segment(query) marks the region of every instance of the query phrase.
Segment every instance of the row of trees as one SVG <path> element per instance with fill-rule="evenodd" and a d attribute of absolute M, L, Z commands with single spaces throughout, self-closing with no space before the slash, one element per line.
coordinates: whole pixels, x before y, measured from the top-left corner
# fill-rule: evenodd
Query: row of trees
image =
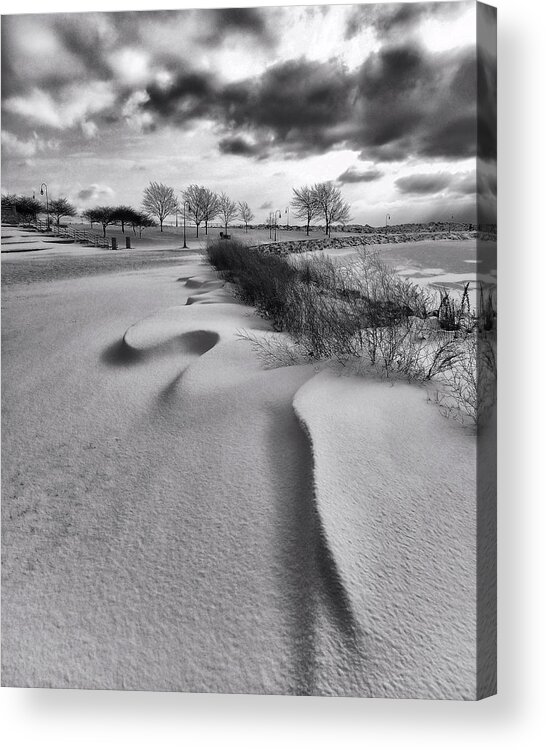
<path fill-rule="evenodd" d="M 23 196 L 12 194 L 2 195 L 2 209 L 6 210 L 11 208 L 15 209 L 20 216 L 29 221 L 35 221 L 38 214 L 43 213 L 46 207 L 34 197 Z M 49 202 L 47 207 L 58 227 L 62 218 L 76 215 L 76 209 L 66 198 L 60 198 Z"/>
<path fill-rule="evenodd" d="M 161 183 L 153 182 L 145 189 L 142 205 L 147 214 L 157 218 L 161 231 L 163 231 L 163 224 L 166 218 L 170 215 L 187 211 L 196 227 L 196 236 L 199 236 L 199 228 L 203 223 L 205 227 L 205 234 L 208 234 L 208 227 L 210 222 L 219 217 L 223 220 L 226 233 L 229 223 L 238 217 L 244 222 L 246 231 L 254 216 L 250 207 L 246 201 L 234 202 L 224 193 L 218 194 L 203 186 L 192 184 L 182 193 L 182 199 L 178 199 L 173 188 Z"/>
<path fill-rule="evenodd" d="M 33 197 L 8 194 L 2 196 L 2 210 L 14 209 L 23 220 L 36 221 L 38 215 L 48 210 L 58 228 L 62 218 L 77 216 L 77 210 L 65 197 L 49 201 L 47 206 Z M 125 225 L 131 225 L 135 233 L 138 228 L 141 236 L 143 228 L 156 226 L 156 222 L 146 213 L 125 205 L 117 206 L 100 206 L 84 211 L 81 217 L 93 224 L 97 223 L 102 225 L 104 237 L 107 227 L 112 224 L 117 223 L 121 224 L 122 232 L 125 232 Z"/>
<path fill-rule="evenodd" d="M 123 205 L 118 206 L 99 206 L 85 211 L 82 215 L 84 219 L 90 222 L 91 226 L 95 223 L 101 224 L 103 231 L 103 236 L 106 236 L 106 230 L 109 225 L 117 223 L 121 225 L 122 232 L 125 233 L 125 225 L 131 225 L 134 233 L 139 229 L 139 236 L 142 237 L 142 229 L 156 226 L 156 222 L 146 213 L 136 210 L 129 206 Z"/>
<path fill-rule="evenodd" d="M 82 217 L 92 224 L 100 223 L 105 237 L 108 225 L 119 223 L 124 234 L 126 225 L 132 226 L 134 233 L 138 229 L 141 237 L 143 228 L 159 225 L 161 233 L 165 219 L 171 215 L 187 212 L 196 227 L 196 236 L 199 236 L 199 227 L 204 224 L 206 235 L 211 221 L 220 218 L 227 234 L 228 225 L 238 217 L 244 224 L 246 232 L 255 215 L 246 201 L 235 202 L 224 192 L 218 194 L 203 186 L 192 184 L 182 194 L 182 198 L 178 198 L 174 189 L 162 183 L 151 182 L 144 192 L 141 211 L 126 205 L 112 206 L 99 206 L 86 210 Z M 325 182 L 294 189 L 291 204 L 296 217 L 306 222 L 306 232 L 308 236 L 312 219 L 320 217 L 324 221 L 326 234 L 329 235 L 333 224 L 345 223 L 349 220 L 350 210 L 349 204 L 343 200 L 340 189 L 330 182 Z M 12 207 L 27 220 L 36 220 L 37 215 L 44 212 L 44 205 L 33 197 L 10 195 L 2 195 L 2 208 Z M 76 216 L 76 209 L 65 197 L 49 201 L 48 208 L 58 227 L 62 218 Z"/>
<path fill-rule="evenodd" d="M 325 233 L 329 236 L 332 224 L 344 224 L 348 222 L 350 217 L 350 206 L 343 198 L 340 190 L 331 181 L 323 183 L 317 183 L 312 186 L 307 186 L 297 189 L 293 189 L 293 196 L 291 204 L 297 218 L 306 220 L 306 234 L 309 235 L 311 221 L 315 218 L 320 217 L 325 221 Z"/>
<path fill-rule="evenodd" d="M 192 184 L 185 190 L 181 202 L 177 199 L 174 189 L 161 183 L 151 182 L 144 192 L 143 207 L 148 214 L 157 218 L 162 232 L 164 219 L 178 211 L 187 210 L 196 226 L 196 232 L 198 237 L 201 224 L 205 224 L 205 233 L 208 234 L 208 223 L 221 216 L 226 232 L 229 223 L 238 217 L 244 222 L 246 232 L 254 215 L 247 201 L 234 202 L 225 193 L 217 194 L 202 186 Z M 343 199 L 340 189 L 331 182 L 323 182 L 293 190 L 291 204 L 297 218 L 304 219 L 306 223 L 306 232 L 308 236 L 313 218 L 321 217 L 325 225 L 325 233 L 329 235 L 333 224 L 346 224 L 350 217 L 350 205 Z"/>

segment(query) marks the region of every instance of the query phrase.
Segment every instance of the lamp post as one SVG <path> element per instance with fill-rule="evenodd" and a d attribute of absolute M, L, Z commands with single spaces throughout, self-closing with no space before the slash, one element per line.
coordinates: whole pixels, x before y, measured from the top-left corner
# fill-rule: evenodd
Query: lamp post
<path fill-rule="evenodd" d="M 188 206 L 188 210 L 191 211 L 191 204 L 185 199 L 184 198 L 183 205 L 183 248 L 187 248 L 186 239 L 186 203 Z"/>
<path fill-rule="evenodd" d="M 188 200 L 184 198 L 184 190 L 177 190 L 182 194 L 183 198 L 183 248 L 187 250 L 186 235 L 186 203 L 188 206 L 188 210 L 192 211 L 191 210 L 191 205 Z M 176 218 L 177 220 L 177 213 Z"/>
<path fill-rule="evenodd" d="M 273 221 L 272 217 L 273 215 L 271 211 L 269 214 L 268 222 L 269 224 L 269 239 L 272 239 L 272 227 Z"/>
<path fill-rule="evenodd" d="M 277 237 L 277 215 L 279 219 L 280 218 L 282 217 L 282 213 L 279 209 L 274 212 L 274 240 L 276 243 Z"/>
<path fill-rule="evenodd" d="M 390 214 L 386 214 L 385 228 L 387 232 L 388 222 L 391 218 Z"/>
<path fill-rule="evenodd" d="M 290 205 L 288 205 L 285 211 L 285 212 L 287 215 L 287 220 L 286 229 L 288 232 L 290 221 L 289 216 L 290 218 Z"/>
<path fill-rule="evenodd" d="M 40 187 L 40 193 L 43 197 L 44 193 L 44 187 L 45 189 L 46 203 L 47 225 L 47 231 L 50 231 L 50 220 L 49 211 L 48 190 L 47 185 L 44 181 Z"/>

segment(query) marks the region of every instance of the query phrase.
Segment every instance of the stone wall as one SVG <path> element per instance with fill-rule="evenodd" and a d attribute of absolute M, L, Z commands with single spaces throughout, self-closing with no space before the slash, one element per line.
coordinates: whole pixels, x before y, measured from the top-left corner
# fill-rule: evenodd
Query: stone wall
<path fill-rule="evenodd" d="M 364 236 L 353 236 L 298 240 L 267 243 L 255 246 L 251 249 L 260 249 L 263 253 L 279 255 L 297 254 L 306 252 L 323 251 L 328 248 L 360 247 L 368 245 L 424 241 L 429 240 L 464 240 L 478 238 L 478 231 L 454 232 L 444 231 L 438 232 L 389 233 L 368 233 Z M 496 239 L 496 235 L 489 237 L 480 232 L 479 239 Z"/>

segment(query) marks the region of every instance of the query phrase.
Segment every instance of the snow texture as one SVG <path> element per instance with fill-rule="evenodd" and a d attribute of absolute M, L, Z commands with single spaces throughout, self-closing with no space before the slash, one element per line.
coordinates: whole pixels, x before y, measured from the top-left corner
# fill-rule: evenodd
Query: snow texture
<path fill-rule="evenodd" d="M 3 408 L 3 685 L 23 686 L 446 698 L 475 698 L 475 440 L 455 424 L 442 418 L 419 388 L 352 377 L 341 378 L 307 364 L 264 371 L 248 341 L 239 340 L 239 330 L 266 331 L 269 326 L 250 309 L 238 304 L 197 255 L 167 266 L 66 280 L 14 284 L 4 289 L 3 344 L 4 365 Z M 25 262 L 22 253 L 9 262 Z"/>

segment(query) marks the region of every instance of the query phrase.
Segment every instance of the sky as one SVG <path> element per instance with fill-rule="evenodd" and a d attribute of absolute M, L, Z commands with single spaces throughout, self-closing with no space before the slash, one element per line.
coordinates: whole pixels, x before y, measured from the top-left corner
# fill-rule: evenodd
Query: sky
<path fill-rule="evenodd" d="M 351 206 L 351 222 L 382 226 L 388 213 L 391 223 L 452 219 L 474 222 L 477 191 L 484 221 L 491 220 L 496 194 L 496 126 L 491 117 L 496 97 L 494 42 L 487 38 L 476 54 L 476 6 L 474 2 L 269 7 L 207 10 L 28 15 L 2 17 L 2 192 L 33 194 L 45 180 L 51 198 L 66 197 L 81 211 L 95 205 L 127 204 L 140 207 L 143 191 L 152 179 L 180 189 L 195 182 L 250 204 L 257 221 L 265 221 L 270 210 L 287 208 L 294 187 L 334 180 Z M 476 111 L 476 90 L 480 90 L 481 112 Z"/>

